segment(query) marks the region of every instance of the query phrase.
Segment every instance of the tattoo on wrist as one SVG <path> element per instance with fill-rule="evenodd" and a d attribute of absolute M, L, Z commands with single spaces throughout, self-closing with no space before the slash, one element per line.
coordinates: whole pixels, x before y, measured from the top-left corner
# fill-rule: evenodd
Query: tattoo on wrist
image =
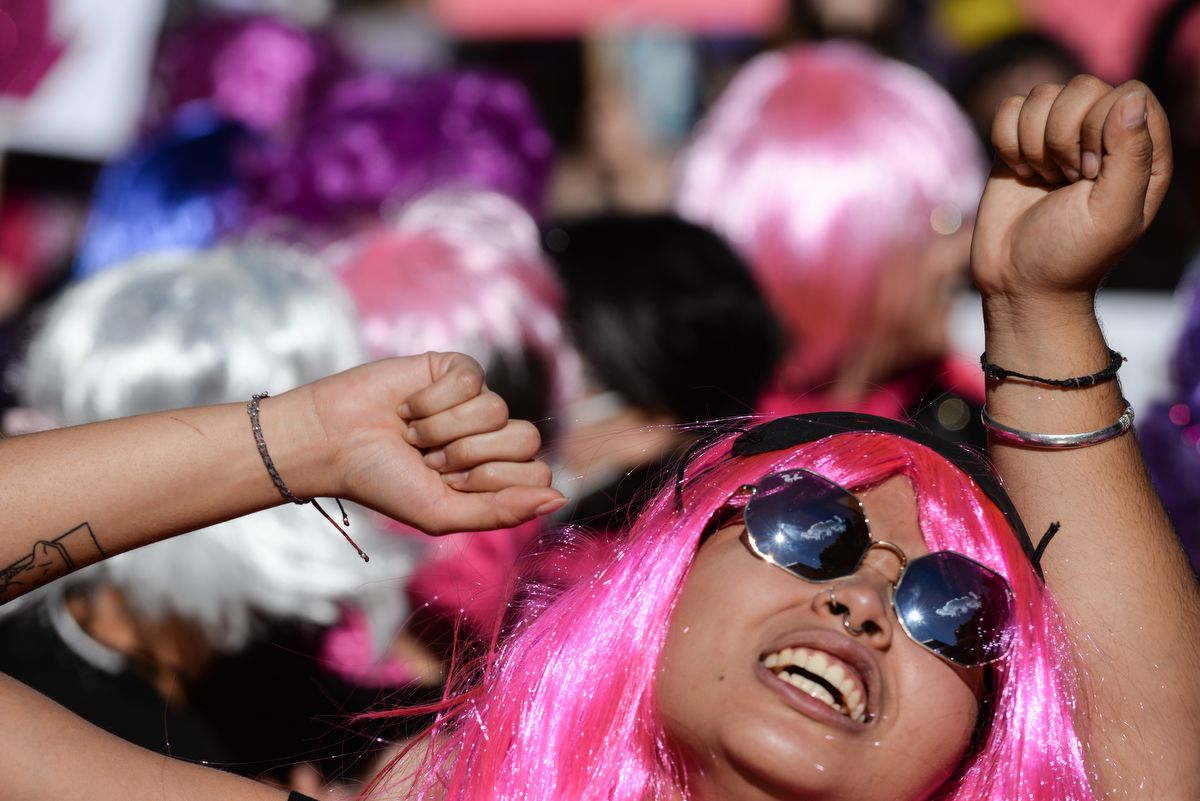
<path fill-rule="evenodd" d="M 52 540 L 39 540 L 33 543 L 30 554 L 0 570 L 0 603 L 10 600 L 68 573 L 106 557 L 105 553 L 89 524 L 85 521 Z"/>

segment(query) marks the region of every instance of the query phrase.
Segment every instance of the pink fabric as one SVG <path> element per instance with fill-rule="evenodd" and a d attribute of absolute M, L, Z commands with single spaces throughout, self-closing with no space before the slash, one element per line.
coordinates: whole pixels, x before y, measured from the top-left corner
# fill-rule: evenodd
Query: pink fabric
<path fill-rule="evenodd" d="M 50 10 L 48 0 L 0 0 L 0 95 L 14 95 L 22 99 L 32 94 L 63 53 L 66 44 L 56 40 L 50 29 Z"/>
<path fill-rule="evenodd" d="M 850 411 L 877 415 L 899 420 L 908 419 L 908 410 L 935 385 L 942 390 L 947 390 L 977 405 L 982 405 L 984 398 L 984 381 L 981 371 L 971 363 L 958 357 L 948 357 L 931 369 L 913 372 L 893 379 L 857 403 L 849 403 L 843 398 L 836 398 L 817 390 L 801 394 L 788 391 L 777 386 L 767 391 L 760 400 L 758 412 L 766 416 L 771 417 L 827 411 Z"/>
<path fill-rule="evenodd" d="M 1116 83 L 1132 78 L 1143 55 L 1144 43 L 1162 11 L 1170 4 L 1170 0 L 1023 0 L 1023 10 L 1032 26 L 1060 39 L 1079 55 L 1086 69 L 1109 82 Z"/>
<path fill-rule="evenodd" d="M 433 9 L 440 21 L 455 34 L 469 36 L 535 36 L 572 35 L 617 25 L 658 25 L 694 31 L 741 32 L 765 32 L 781 21 L 784 3 L 780 0 L 627 0 L 507 0 L 501 3 L 494 0 L 434 0 Z"/>
<path fill-rule="evenodd" d="M 379 656 L 375 652 L 366 616 L 358 609 L 346 608 L 340 622 L 326 632 L 321 644 L 319 659 L 328 670 L 355 685 L 366 687 L 394 687 L 412 683 L 415 678 L 413 671 L 401 661 L 390 655 Z"/>
<path fill-rule="evenodd" d="M 460 620 L 475 634 L 490 634 L 502 618 L 514 581 L 518 558 L 524 547 L 542 532 L 541 520 L 533 520 L 514 529 L 453 534 L 434 539 L 425 559 L 413 574 L 407 588 L 414 607 L 420 606 L 448 620 Z"/>

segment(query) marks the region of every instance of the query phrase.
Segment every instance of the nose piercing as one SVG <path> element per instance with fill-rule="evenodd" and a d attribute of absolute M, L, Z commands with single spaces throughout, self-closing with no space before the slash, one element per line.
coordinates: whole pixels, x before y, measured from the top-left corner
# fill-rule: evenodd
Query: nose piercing
<path fill-rule="evenodd" d="M 842 624 L 846 631 L 853 636 L 859 636 L 865 633 L 863 628 L 855 628 L 850 622 L 850 616 L 851 612 L 849 608 L 837 601 L 835 592 L 835 588 L 830 588 L 830 601 L 831 611 L 837 614 L 839 609 L 842 610 Z"/>

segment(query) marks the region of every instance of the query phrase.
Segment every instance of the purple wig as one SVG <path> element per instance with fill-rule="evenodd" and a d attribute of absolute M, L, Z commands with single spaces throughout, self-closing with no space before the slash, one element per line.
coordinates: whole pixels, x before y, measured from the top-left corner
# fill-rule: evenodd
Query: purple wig
<path fill-rule="evenodd" d="M 386 205 L 398 206 L 422 194 L 445 187 L 491 190 L 513 199 L 535 216 L 541 212 L 545 187 L 552 160 L 552 143 L 523 87 L 512 80 L 484 74 L 463 72 L 410 76 L 365 73 L 346 78 L 333 87 L 310 116 L 300 136 L 271 144 L 241 166 L 262 216 L 294 218 L 303 224 L 348 225 L 357 217 L 377 218 Z"/>
<path fill-rule="evenodd" d="M 1086 775 L 1082 745 L 1074 726 L 1076 683 L 1063 621 L 1002 515 L 971 480 L 943 458 L 909 440 L 892 435 L 858 432 L 839 435 L 792 449 L 743 458 L 728 458 L 729 438 L 714 444 L 694 462 L 682 512 L 677 512 L 671 486 L 651 500 L 625 540 L 593 577 L 549 596 L 533 590 L 513 633 L 490 652 L 478 674 L 463 683 L 463 692 L 447 701 L 418 767 L 407 759 L 388 779 L 412 784 L 409 798 L 445 801 L 596 799 L 608 801 L 661 801 L 690 797 L 680 756 L 658 713 L 656 699 L 659 659 L 688 570 L 703 529 L 738 487 L 782 468 L 807 467 L 849 488 L 863 490 L 896 475 L 906 476 L 915 490 L 920 525 L 930 549 L 953 549 L 992 567 L 1009 579 L 1017 601 L 1018 642 L 1007 658 L 996 665 L 989 724 L 976 747 L 936 797 L 958 801 L 1088 801 L 1093 798 Z"/>
<path fill-rule="evenodd" d="M 1184 328 L 1176 345 L 1171 364 L 1172 386 L 1167 399 L 1151 407 L 1138 427 L 1139 440 L 1155 485 L 1196 570 L 1200 572 L 1200 280 L 1192 279 L 1183 291 L 1187 299 Z"/>
<path fill-rule="evenodd" d="M 982 154 L 970 123 L 946 92 L 920 70 L 851 45 L 834 43 L 763 54 L 743 67 L 703 121 L 679 163 L 676 208 L 682 216 L 715 229 L 741 251 L 791 334 L 794 345 L 782 371 L 785 385 L 800 392 L 829 379 L 869 331 L 882 273 L 940 233 L 949 233 L 974 214 L 984 182 Z"/>
<path fill-rule="evenodd" d="M 221 16 L 192 23 L 172 33 L 164 41 L 155 68 L 160 94 L 160 106 L 151 110 L 151 124 L 174 113 L 180 106 L 196 100 L 207 100 L 218 115 L 258 132 L 280 133 L 298 129 L 317 100 L 335 81 L 351 72 L 349 60 L 329 38 L 268 16 Z"/>

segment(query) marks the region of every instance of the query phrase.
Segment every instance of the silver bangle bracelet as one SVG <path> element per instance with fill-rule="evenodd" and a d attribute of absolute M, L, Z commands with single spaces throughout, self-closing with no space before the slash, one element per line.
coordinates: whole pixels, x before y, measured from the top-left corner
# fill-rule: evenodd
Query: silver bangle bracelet
<path fill-rule="evenodd" d="M 1022 430 L 999 423 L 990 416 L 985 405 L 981 413 L 982 423 L 996 438 L 1004 442 L 1029 447 L 1048 449 L 1071 449 L 1096 445 L 1118 437 L 1128 432 L 1132 427 L 1134 419 L 1134 411 L 1131 405 L 1126 402 L 1125 410 L 1114 424 L 1096 430 L 1075 434 L 1046 434 Z"/>

